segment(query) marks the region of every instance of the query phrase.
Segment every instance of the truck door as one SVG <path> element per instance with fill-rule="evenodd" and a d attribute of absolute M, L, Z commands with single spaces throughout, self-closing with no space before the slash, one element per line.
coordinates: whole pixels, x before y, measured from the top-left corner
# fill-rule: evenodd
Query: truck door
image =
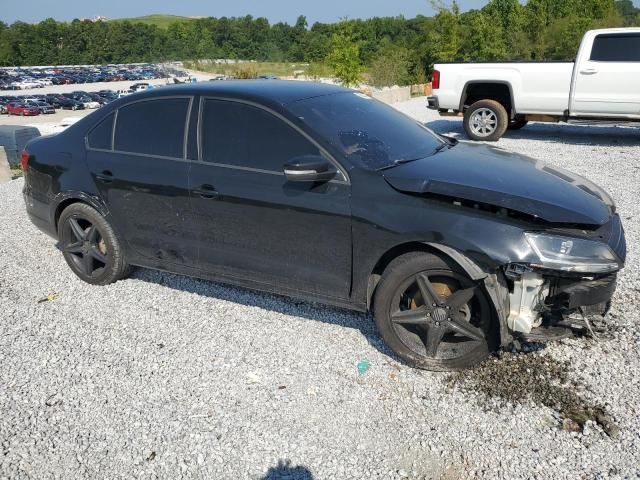
<path fill-rule="evenodd" d="M 572 116 L 596 116 L 607 117 L 640 118 L 640 62 L 640 32 L 628 32 L 606 33 L 596 34 L 590 51 L 580 51 L 576 66 L 573 100 L 570 109 Z"/>

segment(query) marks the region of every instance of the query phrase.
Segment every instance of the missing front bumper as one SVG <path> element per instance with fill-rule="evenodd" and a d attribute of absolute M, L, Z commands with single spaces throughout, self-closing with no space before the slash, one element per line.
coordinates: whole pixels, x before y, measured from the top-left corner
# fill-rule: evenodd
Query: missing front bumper
<path fill-rule="evenodd" d="M 579 312 L 587 316 L 597 315 L 604 316 L 608 311 L 612 297 L 616 288 L 616 273 L 597 277 L 562 277 L 552 273 L 533 270 L 519 272 L 515 274 L 511 270 L 509 290 L 510 311 L 507 321 L 509 327 L 512 331 L 527 334 L 531 333 L 532 329 L 545 325 L 549 326 L 561 323 L 574 313 Z"/>

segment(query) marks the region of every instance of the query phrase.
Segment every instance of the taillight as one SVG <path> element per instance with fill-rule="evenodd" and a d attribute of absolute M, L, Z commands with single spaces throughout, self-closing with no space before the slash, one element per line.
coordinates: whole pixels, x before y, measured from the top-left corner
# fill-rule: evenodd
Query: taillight
<path fill-rule="evenodd" d="M 433 70 L 432 75 L 432 89 L 439 89 L 440 87 L 440 72 L 437 70 Z"/>
<path fill-rule="evenodd" d="M 30 157 L 29 153 L 25 150 L 23 150 L 21 154 L 21 168 L 23 172 L 25 172 L 27 168 L 28 162 L 30 158 Z"/>

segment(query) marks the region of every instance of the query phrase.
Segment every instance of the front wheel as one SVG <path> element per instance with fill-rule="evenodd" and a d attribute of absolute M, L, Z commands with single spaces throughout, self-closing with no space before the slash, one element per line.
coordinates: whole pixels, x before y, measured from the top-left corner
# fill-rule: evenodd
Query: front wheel
<path fill-rule="evenodd" d="M 508 127 L 509 121 L 508 115 L 504 106 L 495 100 L 481 100 L 474 103 L 465 111 L 463 124 L 466 133 L 470 139 L 477 141 L 497 141 L 502 137 Z"/>
<path fill-rule="evenodd" d="M 453 261 L 423 253 L 410 253 L 397 258 L 387 267 L 375 292 L 374 313 L 378 331 L 392 350 L 411 365 L 428 370 L 437 371 L 459 370 L 476 366 L 484 360 L 497 345 L 497 336 L 493 309 L 481 285 L 472 281 Z"/>
<path fill-rule="evenodd" d="M 79 278 L 88 283 L 96 285 L 106 285 L 124 277 L 129 273 L 129 268 L 125 260 L 123 249 L 114 231 L 108 222 L 99 212 L 89 205 L 79 203 L 75 203 L 66 208 L 61 214 L 58 224 L 59 244 L 68 265 Z"/>

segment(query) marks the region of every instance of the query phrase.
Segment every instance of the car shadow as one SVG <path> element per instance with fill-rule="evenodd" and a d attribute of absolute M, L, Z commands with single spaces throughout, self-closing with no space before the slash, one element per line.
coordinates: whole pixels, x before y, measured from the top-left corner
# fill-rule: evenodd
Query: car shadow
<path fill-rule="evenodd" d="M 259 480 L 313 480 L 314 478 L 311 472 L 305 467 L 300 465 L 296 466 L 292 466 L 290 460 L 279 460 L 277 465 L 275 467 L 271 467 Z"/>
<path fill-rule="evenodd" d="M 604 146 L 638 146 L 640 142 L 640 127 L 620 127 L 590 126 L 549 123 L 537 123 L 533 122 L 520 130 L 508 130 L 502 138 L 507 139 L 513 139 L 530 140 L 577 145 Z M 463 128 L 461 119 L 440 119 L 423 123 L 424 125 L 437 133 L 451 135 L 462 140 L 468 140 Z"/>
<path fill-rule="evenodd" d="M 131 278 L 164 286 L 172 289 L 248 306 L 269 310 L 281 314 L 290 315 L 310 320 L 333 324 L 343 327 L 359 330 L 368 343 L 383 354 L 403 363 L 388 346 L 377 333 L 374 320 L 371 315 L 350 310 L 263 292 L 202 279 L 138 267 L 131 273 Z"/>

